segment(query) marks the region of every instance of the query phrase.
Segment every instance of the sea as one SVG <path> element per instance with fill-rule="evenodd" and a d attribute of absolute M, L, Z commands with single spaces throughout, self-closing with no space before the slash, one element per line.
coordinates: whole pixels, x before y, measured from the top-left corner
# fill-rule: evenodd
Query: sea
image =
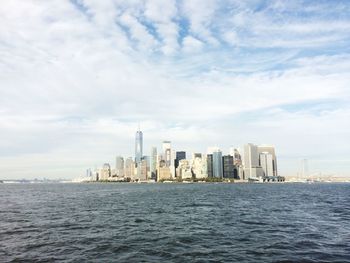
<path fill-rule="evenodd" d="M 350 184 L 334 183 L 316 183 L 312 184 L 292 183 L 251 184 L 205 183 L 184 184 L 179 183 L 159 184 L 105 183 L 58 183 L 56 184 L 0 184 L 0 262 L 350 262 Z"/>

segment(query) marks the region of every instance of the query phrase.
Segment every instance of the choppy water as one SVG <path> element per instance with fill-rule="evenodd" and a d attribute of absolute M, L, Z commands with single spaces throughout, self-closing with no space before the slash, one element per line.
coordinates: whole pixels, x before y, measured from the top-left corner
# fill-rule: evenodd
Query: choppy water
<path fill-rule="evenodd" d="M 0 184 L 0 262 L 50 262 L 54 261 L 73 262 L 231 262 L 235 261 L 250 262 L 274 262 L 278 261 L 313 262 L 350 262 L 350 184 L 152 184 L 54 184 L 18 185 Z"/>

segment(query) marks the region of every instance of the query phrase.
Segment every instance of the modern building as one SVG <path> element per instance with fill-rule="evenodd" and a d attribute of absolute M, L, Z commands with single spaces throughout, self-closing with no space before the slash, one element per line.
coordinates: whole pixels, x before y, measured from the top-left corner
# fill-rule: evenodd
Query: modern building
<path fill-rule="evenodd" d="M 207 166 L 207 161 L 205 157 L 203 158 L 199 157 L 195 157 L 192 161 L 192 168 L 191 166 L 193 176 L 197 179 L 202 179 L 208 177 Z"/>
<path fill-rule="evenodd" d="M 117 156 L 116 159 L 116 176 L 119 177 L 123 177 L 125 176 L 124 169 L 124 158 L 121 156 Z"/>
<path fill-rule="evenodd" d="M 142 130 L 141 132 L 140 129 L 136 132 L 135 141 L 135 162 L 136 166 L 141 162 L 143 155 L 143 135 Z"/>
<path fill-rule="evenodd" d="M 163 141 L 162 145 L 163 151 L 163 160 L 164 160 L 167 167 L 170 167 L 171 163 L 172 155 L 171 146 L 171 142 L 169 141 Z"/>
<path fill-rule="evenodd" d="M 244 169 L 244 177 L 245 179 L 262 177 L 263 175 L 264 174 L 259 162 L 258 146 L 251 143 L 249 143 L 243 146 L 243 159 L 242 161 Z"/>
<path fill-rule="evenodd" d="M 271 154 L 267 152 L 263 152 L 259 154 L 259 159 L 260 165 L 262 168 L 264 172 L 264 176 L 274 176 L 273 165 L 273 159 L 272 154 Z"/>
<path fill-rule="evenodd" d="M 181 159 L 179 162 L 179 165 L 177 169 L 178 170 L 178 174 L 179 178 L 183 179 L 184 180 L 188 179 L 192 179 L 192 173 L 189 161 L 185 159 Z"/>
<path fill-rule="evenodd" d="M 222 157 L 223 171 L 223 177 L 226 178 L 234 178 L 235 176 L 235 170 L 234 161 L 234 157 L 230 155 L 226 155 Z"/>
<path fill-rule="evenodd" d="M 238 150 L 239 149 L 235 149 L 234 148 L 233 153 L 232 157 L 233 155 L 234 165 L 237 166 L 241 166 L 242 164 L 242 159 L 241 155 Z"/>
<path fill-rule="evenodd" d="M 139 173 L 140 175 L 138 179 L 140 180 L 138 181 L 146 181 L 148 179 L 147 176 L 148 172 L 148 168 L 147 159 L 145 158 L 141 161 L 140 168 L 140 173 Z"/>
<path fill-rule="evenodd" d="M 126 159 L 125 164 L 125 176 L 126 178 L 131 180 L 134 176 L 134 172 L 135 164 L 132 158 L 133 157 L 130 157 Z"/>
<path fill-rule="evenodd" d="M 158 158 L 157 153 L 157 147 L 152 147 L 151 152 L 150 167 L 151 179 L 156 179 L 157 171 L 157 162 Z"/>
<path fill-rule="evenodd" d="M 171 175 L 170 168 L 165 164 L 167 163 L 163 160 L 161 160 L 158 165 L 157 174 L 157 181 L 169 180 L 173 178 L 172 177 Z"/>
<path fill-rule="evenodd" d="M 179 165 L 179 161 L 182 160 L 186 159 L 186 152 L 184 151 L 177 151 L 176 153 L 176 157 L 174 163 L 175 169 L 177 169 Z"/>
<path fill-rule="evenodd" d="M 213 177 L 220 178 L 224 177 L 223 176 L 222 156 L 222 153 L 218 148 L 217 150 L 213 152 L 213 166 L 212 164 L 213 170 Z"/>
<path fill-rule="evenodd" d="M 111 168 L 109 163 L 105 163 L 103 166 L 103 167 L 100 172 L 99 180 L 109 180 L 111 176 Z"/>
<path fill-rule="evenodd" d="M 207 171 L 208 177 L 211 177 L 209 178 L 213 177 L 213 154 L 207 154 Z"/>
<path fill-rule="evenodd" d="M 258 153 L 260 158 L 260 154 L 265 153 L 267 153 L 271 155 L 272 161 L 272 166 L 273 172 L 268 176 L 278 176 L 277 165 L 277 160 L 275 152 L 275 147 L 271 145 L 259 145 L 258 148 Z"/>

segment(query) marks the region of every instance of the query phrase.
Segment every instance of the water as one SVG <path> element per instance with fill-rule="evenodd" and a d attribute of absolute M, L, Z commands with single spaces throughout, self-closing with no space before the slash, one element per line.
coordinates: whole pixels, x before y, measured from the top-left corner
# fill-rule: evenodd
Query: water
<path fill-rule="evenodd" d="M 230 262 L 234 261 L 251 262 L 350 262 L 350 184 L 157 184 L 93 184 L 54 184 L 18 185 L 0 184 L 0 262 L 189 262 Z"/>

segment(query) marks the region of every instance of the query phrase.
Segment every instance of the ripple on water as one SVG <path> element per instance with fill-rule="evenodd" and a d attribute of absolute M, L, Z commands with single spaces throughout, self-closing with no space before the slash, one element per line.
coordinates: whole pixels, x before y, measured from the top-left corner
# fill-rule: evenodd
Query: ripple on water
<path fill-rule="evenodd" d="M 347 206 L 350 200 L 350 185 L 342 184 L 325 184 L 315 185 L 293 184 L 219 184 L 165 185 L 155 184 L 145 185 L 123 184 L 85 184 L 43 185 L 0 185 L 0 257 L 0 262 L 50 262 L 54 261 L 71 262 L 166 262 L 231 262 L 235 261 L 250 262 L 350 262 L 350 229 L 349 222 L 350 212 Z"/>

